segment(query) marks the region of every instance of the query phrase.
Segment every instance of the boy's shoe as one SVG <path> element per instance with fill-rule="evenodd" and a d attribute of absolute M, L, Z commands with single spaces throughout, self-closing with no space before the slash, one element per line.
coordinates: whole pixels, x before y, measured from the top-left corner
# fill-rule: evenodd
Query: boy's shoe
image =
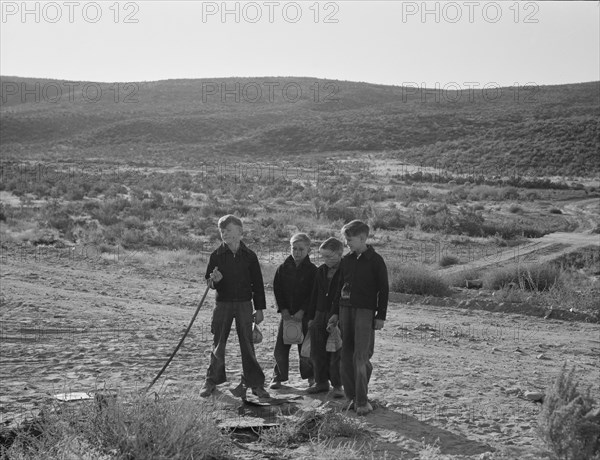
<path fill-rule="evenodd" d="M 200 394 L 201 397 L 208 397 L 213 393 L 216 388 L 216 386 L 210 382 L 206 381 L 205 382 L 201 391 Z"/>
<path fill-rule="evenodd" d="M 269 386 L 270 389 L 279 389 L 282 387 L 282 383 L 281 382 L 276 380 L 272 380 Z"/>
<path fill-rule="evenodd" d="M 308 379 L 309 388 L 314 386 L 315 384 L 315 379 L 311 377 L 309 378 Z"/>
<path fill-rule="evenodd" d="M 331 396 L 336 399 L 339 399 L 344 397 L 345 395 L 343 390 L 341 386 L 334 386 L 332 391 L 331 392 Z"/>
<path fill-rule="evenodd" d="M 244 384 L 240 382 L 238 386 L 234 388 L 229 390 L 233 395 L 245 401 L 246 397 L 247 388 Z"/>
<path fill-rule="evenodd" d="M 366 405 L 360 406 L 357 407 L 356 410 L 357 415 L 362 416 L 366 415 L 371 412 L 373 411 L 373 409 L 372 405 L 368 402 L 367 401 Z"/>
<path fill-rule="evenodd" d="M 261 399 L 270 399 L 270 395 L 262 386 L 252 387 L 252 393 Z"/>
<path fill-rule="evenodd" d="M 328 392 L 330 388 L 328 383 L 326 382 L 324 383 L 319 383 L 309 387 L 306 391 L 308 394 L 312 394 L 323 393 Z"/>

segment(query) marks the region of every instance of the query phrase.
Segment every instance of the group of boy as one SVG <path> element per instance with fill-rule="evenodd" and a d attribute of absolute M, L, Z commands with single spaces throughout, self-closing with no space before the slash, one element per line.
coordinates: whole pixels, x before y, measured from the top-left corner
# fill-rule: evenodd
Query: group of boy
<path fill-rule="evenodd" d="M 350 252 L 343 257 L 344 244 L 336 238 L 329 238 L 320 245 L 319 254 L 324 263 L 317 268 L 310 259 L 311 239 L 304 233 L 295 233 L 290 240 L 290 255 L 277 269 L 273 283 L 273 290 L 280 319 L 274 353 L 275 361 L 270 389 L 277 390 L 289 379 L 289 354 L 292 344 L 286 343 L 284 327 L 292 321 L 299 325 L 303 335 L 310 334 L 310 358 L 302 356 L 302 344 L 298 344 L 300 376 L 309 382 L 307 394 L 330 392 L 333 398 L 347 398 L 349 409 L 363 416 L 374 410 L 368 400 L 368 386 L 373 368 L 370 360 L 374 352 L 375 332 L 383 327 L 386 316 L 389 290 L 387 269 L 384 260 L 367 242 L 370 226 L 356 219 L 343 226 L 341 233 Z M 223 243 L 210 255 L 205 277 L 209 287 L 216 290 L 216 303 L 212 317 L 213 350 L 201 396 L 207 397 L 213 393 L 218 385 L 226 381 L 225 364 L 225 348 L 234 317 L 240 345 L 243 372 L 240 385 L 231 392 L 245 399 L 247 389 L 260 398 L 271 398 L 264 387 L 265 376 L 256 358 L 253 341 L 253 322 L 257 325 L 263 321 L 263 311 L 266 307 L 263 279 L 257 255 L 241 241 L 243 229 L 242 221 L 234 215 L 226 215 L 217 221 Z M 341 333 L 341 350 L 327 351 L 328 336 L 336 331 Z"/>

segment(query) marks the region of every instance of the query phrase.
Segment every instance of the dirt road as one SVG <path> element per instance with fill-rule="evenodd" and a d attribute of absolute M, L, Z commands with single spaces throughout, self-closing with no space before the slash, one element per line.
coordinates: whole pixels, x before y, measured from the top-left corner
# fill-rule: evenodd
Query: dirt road
<path fill-rule="evenodd" d="M 389 459 L 417 457 L 423 441 L 432 444 L 437 441 L 442 453 L 458 458 L 488 458 L 495 451 L 498 458 L 544 458 L 543 447 L 535 434 L 536 418 L 541 406 L 523 398 L 524 391 L 543 390 L 565 361 L 577 366 L 584 383 L 592 386 L 595 397 L 600 399 L 599 377 L 600 325 L 573 323 L 507 314 L 420 305 L 391 304 L 385 328 L 378 333 L 370 393 L 379 407 L 367 419 L 373 437 L 371 449 L 377 454 L 387 453 Z M 177 267 L 149 268 L 131 263 L 56 261 L 25 259 L 5 252 L 0 279 L 2 284 L 0 397 L 2 421 L 8 421 L 20 413 L 27 414 L 51 394 L 108 387 L 129 390 L 146 386 L 157 373 L 184 331 L 202 292 L 201 273 L 204 267 L 197 267 L 198 276 L 191 277 Z M 214 301 L 211 293 L 189 337 L 156 388 L 160 391 L 200 391 L 210 351 L 209 319 Z M 268 309 L 263 329 L 265 339 L 256 349 L 268 379 L 271 375 L 277 318 L 274 310 Z M 227 355 L 229 383 L 234 386 L 239 381 L 241 365 L 234 337 Z M 302 389 L 307 385 L 298 379 L 295 361 L 290 386 Z M 226 394 L 229 384 L 223 384 L 219 390 Z M 309 404 L 313 399 L 306 397 L 302 404 Z M 268 292 L 268 305 L 275 303 Z"/>
<path fill-rule="evenodd" d="M 514 247 L 498 248 L 497 251 L 479 259 L 470 261 L 464 264 L 441 268 L 439 273 L 452 274 L 470 270 L 483 270 L 491 266 L 496 267 L 514 263 L 544 263 L 587 246 L 600 246 L 600 235 L 591 232 L 600 224 L 600 199 L 575 200 L 569 202 L 563 206 L 565 216 L 577 222 L 578 228 L 572 232 L 556 232 L 548 234 L 540 238 L 532 238 L 525 244 Z"/>

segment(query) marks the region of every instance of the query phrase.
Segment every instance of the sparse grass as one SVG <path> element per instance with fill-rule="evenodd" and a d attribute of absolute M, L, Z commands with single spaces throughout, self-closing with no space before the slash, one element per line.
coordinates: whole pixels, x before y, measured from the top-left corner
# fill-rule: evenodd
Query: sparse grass
<path fill-rule="evenodd" d="M 554 309 L 568 310 L 587 314 L 593 320 L 600 322 L 600 303 L 597 301 L 600 296 L 600 287 L 594 280 L 576 271 L 570 270 L 561 270 L 560 283 L 558 283 L 548 290 L 538 293 L 539 297 L 538 302 Z"/>
<path fill-rule="evenodd" d="M 420 265 L 412 264 L 404 264 L 396 266 L 390 266 L 390 290 L 407 294 L 428 295 L 439 297 L 449 296 L 450 292 L 447 282 L 442 277 Z"/>
<path fill-rule="evenodd" d="M 439 438 L 432 444 L 427 444 L 424 440 L 420 443 L 422 447 L 419 453 L 419 460 L 448 460 L 451 458 L 442 454 L 439 445 L 438 447 Z"/>
<path fill-rule="evenodd" d="M 300 460 L 361 460 L 370 459 L 376 457 L 368 457 L 364 452 L 365 446 L 355 441 L 340 442 L 337 440 L 327 440 L 323 441 L 310 441 L 305 448 L 298 449 L 294 453 L 294 458 Z"/>
<path fill-rule="evenodd" d="M 226 459 L 233 458 L 226 453 L 230 444 L 214 423 L 207 423 L 214 418 L 209 410 L 198 401 L 187 399 L 156 399 L 142 396 L 135 396 L 123 402 L 111 399 L 101 407 L 94 401 L 86 401 L 75 405 L 49 406 L 42 411 L 43 415 L 37 423 L 35 431 L 21 432 L 7 451 L 8 458 L 49 460 L 70 458 L 87 459 L 106 459 L 113 458 L 139 460 L 164 458 L 191 459 Z"/>
<path fill-rule="evenodd" d="M 600 459 L 600 417 L 598 413 L 598 402 L 592 399 L 590 389 L 582 392 L 579 388 L 579 383 L 576 379 L 574 366 L 569 371 L 565 362 L 553 384 L 546 390 L 544 403 L 538 419 L 539 425 L 539 434 L 551 450 L 557 459 L 573 460 L 586 459 L 595 460 Z"/>
<path fill-rule="evenodd" d="M 540 264 L 536 265 L 516 265 L 491 271 L 484 275 L 484 287 L 488 289 L 496 290 L 511 286 L 515 288 L 532 291 L 546 291 L 550 289 L 558 283 L 560 278 L 560 269 L 550 264 Z"/>
<path fill-rule="evenodd" d="M 480 271 L 475 269 L 470 269 L 468 270 L 463 270 L 457 273 L 449 275 L 445 275 L 445 279 L 447 283 L 451 286 L 456 287 L 466 287 L 466 280 L 471 280 L 478 279 L 481 275 Z"/>

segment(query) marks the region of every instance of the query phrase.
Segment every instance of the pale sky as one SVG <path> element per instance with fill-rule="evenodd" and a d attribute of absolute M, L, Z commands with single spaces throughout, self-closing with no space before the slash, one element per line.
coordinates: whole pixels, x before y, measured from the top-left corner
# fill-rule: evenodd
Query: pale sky
<path fill-rule="evenodd" d="M 118 2 L 111 0 L 94 2 L 82 1 L 31 2 L 1 1 L 2 13 L 0 35 L 0 75 L 82 81 L 123 82 L 186 78 L 301 76 L 396 85 L 415 83 L 431 87 L 455 83 L 461 88 L 467 83 L 508 85 L 534 83 L 538 85 L 600 81 L 600 8 L 598 2 L 499 2 L 477 1 L 438 2 L 366 1 L 260 1 L 252 2 L 150 1 Z M 225 8 L 231 12 L 222 17 Z"/>

